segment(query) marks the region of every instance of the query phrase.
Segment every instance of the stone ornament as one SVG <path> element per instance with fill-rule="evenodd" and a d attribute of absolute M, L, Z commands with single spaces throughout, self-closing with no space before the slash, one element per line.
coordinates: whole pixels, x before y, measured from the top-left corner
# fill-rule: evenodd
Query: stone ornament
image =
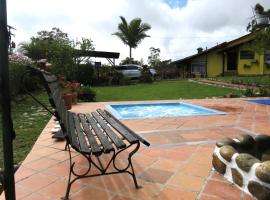
<path fill-rule="evenodd" d="M 215 150 L 213 154 L 213 158 L 212 163 L 214 169 L 225 177 L 229 181 L 236 184 L 236 185 L 247 193 L 253 196 L 259 200 L 270 200 L 270 136 L 265 135 L 261 135 L 254 137 L 250 135 L 242 135 L 234 139 L 226 138 L 217 142 Z"/>

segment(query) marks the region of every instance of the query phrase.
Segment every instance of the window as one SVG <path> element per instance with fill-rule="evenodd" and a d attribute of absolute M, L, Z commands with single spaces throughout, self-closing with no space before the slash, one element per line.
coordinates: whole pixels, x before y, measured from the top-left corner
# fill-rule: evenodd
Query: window
<path fill-rule="evenodd" d="M 191 65 L 191 72 L 194 73 L 199 73 L 204 74 L 206 70 L 205 68 L 206 64 L 205 62 L 192 62 Z"/>
<path fill-rule="evenodd" d="M 240 59 L 254 59 L 255 58 L 255 54 L 254 51 L 250 51 L 244 50 L 245 51 L 240 51 Z"/>
<path fill-rule="evenodd" d="M 265 62 L 266 63 L 270 64 L 270 50 L 269 50 L 267 51 L 266 51 L 264 56 Z"/>
<path fill-rule="evenodd" d="M 127 65 L 127 70 L 138 70 L 138 66 L 133 65 L 129 65 L 128 67 Z"/>

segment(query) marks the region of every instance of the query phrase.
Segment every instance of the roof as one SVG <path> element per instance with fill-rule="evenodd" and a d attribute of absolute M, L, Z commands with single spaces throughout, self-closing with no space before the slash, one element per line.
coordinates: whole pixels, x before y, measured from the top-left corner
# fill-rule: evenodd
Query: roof
<path fill-rule="evenodd" d="M 76 48 L 75 53 L 75 57 L 92 57 L 109 58 L 119 58 L 120 54 L 121 53 L 115 52 L 110 52 L 102 51 L 98 51 L 82 50 L 77 50 Z"/>
<path fill-rule="evenodd" d="M 221 52 L 234 47 L 239 46 L 239 45 L 250 41 L 254 39 L 254 35 L 252 34 L 248 34 L 243 36 L 228 42 L 224 42 L 208 49 L 201 52 L 202 53 L 197 53 L 193 55 L 171 62 L 174 63 L 186 62 L 198 56 L 206 54 L 214 50 L 215 50 L 219 49 L 220 51 Z"/>

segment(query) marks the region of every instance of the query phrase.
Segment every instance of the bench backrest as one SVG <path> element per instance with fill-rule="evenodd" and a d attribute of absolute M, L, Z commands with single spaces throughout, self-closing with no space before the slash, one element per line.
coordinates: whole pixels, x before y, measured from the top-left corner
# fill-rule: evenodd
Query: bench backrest
<path fill-rule="evenodd" d="M 51 105 L 54 109 L 54 114 L 57 119 L 60 123 L 61 128 L 68 141 L 70 141 L 71 135 L 69 130 L 67 130 L 68 111 L 66 107 L 65 102 L 62 96 L 63 95 L 62 90 L 62 88 L 56 76 L 48 72 L 44 71 L 40 69 L 31 67 L 31 70 L 34 74 L 38 75 L 42 82 L 42 84 L 46 90 L 47 93 L 49 98 L 49 101 Z"/>

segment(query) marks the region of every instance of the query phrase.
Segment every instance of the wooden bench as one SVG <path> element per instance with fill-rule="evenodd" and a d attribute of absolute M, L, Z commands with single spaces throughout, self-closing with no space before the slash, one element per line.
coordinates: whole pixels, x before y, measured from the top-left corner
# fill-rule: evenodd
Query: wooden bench
<path fill-rule="evenodd" d="M 138 151 L 141 142 L 148 147 L 150 143 L 134 132 L 127 127 L 107 111 L 99 109 L 94 112 L 85 114 L 83 113 L 75 113 L 67 110 L 62 95 L 61 87 L 56 77 L 48 72 L 36 68 L 30 67 L 31 74 L 39 77 L 48 94 L 50 103 L 54 110 L 52 111 L 42 104 L 42 106 L 55 116 L 59 122 L 67 143 L 67 149 L 69 152 L 70 167 L 67 187 L 64 199 L 68 199 L 71 186 L 78 179 L 97 176 L 123 173 L 127 173 L 131 175 L 133 179 L 136 188 L 139 188 L 132 163 L 132 156 Z M 88 166 L 84 173 L 78 174 L 74 169 L 76 164 L 72 159 L 70 146 L 72 148 L 82 155 L 88 162 Z M 119 157 L 118 155 L 125 150 L 128 153 L 126 166 L 122 167 L 118 166 L 116 161 Z M 101 156 L 104 154 L 110 154 L 111 156 L 109 160 L 105 163 L 101 161 Z M 93 167 L 98 169 L 98 173 L 90 175 L 90 172 Z M 29 93 L 31 96 L 41 104 L 34 96 Z M 73 174 L 75 178 L 70 178 Z"/>

